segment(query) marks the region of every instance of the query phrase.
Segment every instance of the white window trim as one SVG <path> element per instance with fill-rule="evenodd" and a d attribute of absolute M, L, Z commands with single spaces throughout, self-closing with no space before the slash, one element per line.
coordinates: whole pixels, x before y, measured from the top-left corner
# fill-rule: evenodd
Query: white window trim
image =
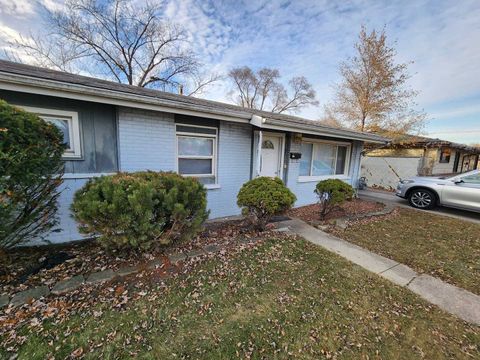
<path fill-rule="evenodd" d="M 43 108 L 34 107 L 18 105 L 14 105 L 25 110 L 36 114 L 40 117 L 47 121 L 48 121 L 48 118 L 53 118 L 58 117 L 67 120 L 69 129 L 69 134 L 72 147 L 64 152 L 62 159 L 82 159 L 82 151 L 80 131 L 79 121 L 77 112 Z"/>
<path fill-rule="evenodd" d="M 350 171 L 350 161 L 352 144 L 348 142 L 331 141 L 325 140 L 320 140 L 308 138 L 304 138 L 301 143 L 311 144 L 313 145 L 312 150 L 312 158 L 310 164 L 310 174 L 312 173 L 313 161 L 314 150 L 315 144 L 326 144 L 340 146 L 347 146 L 345 166 L 343 174 L 322 175 L 318 176 L 314 176 L 310 175 L 306 176 L 298 176 L 298 182 L 308 182 L 319 181 L 329 179 L 334 179 L 349 180 L 350 178 L 349 169 Z M 335 153 L 335 158 L 334 163 L 336 164 L 338 153 L 338 149 Z"/>
<path fill-rule="evenodd" d="M 176 139 L 175 156 L 176 172 L 180 174 L 179 171 L 179 159 L 212 159 L 212 174 L 181 174 L 182 176 L 203 178 L 210 177 L 214 177 L 214 183 L 204 185 L 208 188 L 218 188 L 217 169 L 217 152 L 218 130 L 216 127 L 213 127 L 196 125 L 180 123 L 176 123 Z M 208 156 L 192 155 L 178 155 L 178 140 L 180 137 L 189 138 L 205 138 L 213 140 L 213 144 L 212 155 Z M 177 131 L 177 126 L 186 126 L 196 128 L 202 128 L 215 130 L 215 134 L 209 134 L 189 132 Z"/>

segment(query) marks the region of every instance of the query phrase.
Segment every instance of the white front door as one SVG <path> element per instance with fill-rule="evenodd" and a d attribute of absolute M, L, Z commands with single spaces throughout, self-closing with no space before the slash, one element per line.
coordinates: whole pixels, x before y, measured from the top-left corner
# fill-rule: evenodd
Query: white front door
<path fill-rule="evenodd" d="M 260 176 L 277 177 L 281 177 L 281 160 L 282 138 L 276 136 L 264 135 L 262 139 L 261 157 L 260 172 Z"/>

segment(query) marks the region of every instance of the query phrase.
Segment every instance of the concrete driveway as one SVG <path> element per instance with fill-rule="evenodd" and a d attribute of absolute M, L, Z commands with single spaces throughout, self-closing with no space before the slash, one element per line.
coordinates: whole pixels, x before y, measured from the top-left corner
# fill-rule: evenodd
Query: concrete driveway
<path fill-rule="evenodd" d="M 395 204 L 396 206 L 409 208 L 414 210 L 414 208 L 410 206 L 407 200 L 397 197 L 393 193 L 375 190 L 359 190 L 358 193 L 359 197 L 368 200 L 373 200 L 386 203 Z M 428 210 L 427 212 L 433 213 L 439 215 L 451 217 L 475 223 L 480 224 L 480 213 L 472 212 L 450 208 L 442 207 L 438 207 L 433 210 Z M 420 211 L 425 211 L 427 210 L 417 210 Z"/>

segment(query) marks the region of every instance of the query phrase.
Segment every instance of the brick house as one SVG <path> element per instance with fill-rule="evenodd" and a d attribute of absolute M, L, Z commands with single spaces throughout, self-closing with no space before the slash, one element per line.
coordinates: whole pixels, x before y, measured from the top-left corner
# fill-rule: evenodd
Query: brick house
<path fill-rule="evenodd" d="M 364 142 L 385 143 L 384 139 L 376 135 L 330 127 L 297 117 L 247 109 L 232 105 L 147 89 L 0 60 L 0 97 L 10 103 L 35 113 L 62 129 L 67 147 L 65 154 L 65 179 L 60 200 L 60 232 L 51 234 L 48 239 L 54 243 L 82 239 L 69 211 L 74 193 L 91 178 L 121 171 L 133 172 L 142 170 L 171 171 L 198 178 L 208 190 L 207 201 L 213 218 L 239 214 L 240 210 L 236 204 L 236 196 L 242 184 L 256 176 L 273 176 L 281 178 L 297 197 L 296 207 L 316 202 L 313 190 L 317 181 L 328 178 L 337 178 L 356 186 L 359 178 L 360 158 Z"/>

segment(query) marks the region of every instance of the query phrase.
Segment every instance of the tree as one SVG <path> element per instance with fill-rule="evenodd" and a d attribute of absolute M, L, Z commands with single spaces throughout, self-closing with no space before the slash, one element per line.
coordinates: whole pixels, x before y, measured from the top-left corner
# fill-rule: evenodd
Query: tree
<path fill-rule="evenodd" d="M 47 22 L 52 30 L 48 36 L 33 36 L 12 41 L 10 44 L 15 51 L 8 52 L 7 56 L 13 60 L 20 61 L 26 59 L 36 65 L 72 72 L 76 70 L 103 76 L 114 81 L 142 87 L 150 87 L 174 91 L 188 83 L 192 89 L 186 89 L 189 95 L 200 92 L 204 87 L 217 79 L 216 75 L 206 77 L 201 71 L 201 64 L 188 45 L 188 36 L 180 26 L 163 20 L 161 3 L 148 2 L 144 5 L 139 5 L 133 0 L 68 0 L 64 9 L 60 11 L 45 10 Z"/>
<path fill-rule="evenodd" d="M 53 125 L 44 121 L 36 115 L 23 111 L 0 100 L 0 250 L 5 250 L 25 243 L 42 235 L 52 229 L 57 223 L 56 211 L 57 211 L 58 186 L 62 183 L 63 165 L 61 158 L 65 148 L 60 131 Z"/>
<path fill-rule="evenodd" d="M 407 81 L 411 76 L 407 73 L 408 63 L 395 63 L 396 50 L 388 45 L 385 29 L 378 33 L 374 30 L 367 34 L 366 28 L 362 26 L 358 41 L 355 45 L 356 54 L 351 58 L 340 65 L 341 82 L 337 85 L 335 97 L 331 110 L 338 117 L 340 121 L 360 131 L 372 131 L 386 134 L 417 133 L 423 128 L 425 117 L 423 112 L 415 110 L 416 104 L 414 100 L 418 93 L 407 87 Z"/>
<path fill-rule="evenodd" d="M 289 82 L 290 90 L 290 96 L 285 87 L 279 82 L 280 76 L 278 69 L 263 68 L 255 72 L 250 68 L 245 66 L 231 69 L 228 76 L 233 86 L 230 92 L 237 104 L 243 107 L 261 110 L 267 110 L 278 113 L 289 112 L 295 112 L 308 105 L 317 105 L 315 90 L 305 77 L 301 76 L 292 78 Z"/>

